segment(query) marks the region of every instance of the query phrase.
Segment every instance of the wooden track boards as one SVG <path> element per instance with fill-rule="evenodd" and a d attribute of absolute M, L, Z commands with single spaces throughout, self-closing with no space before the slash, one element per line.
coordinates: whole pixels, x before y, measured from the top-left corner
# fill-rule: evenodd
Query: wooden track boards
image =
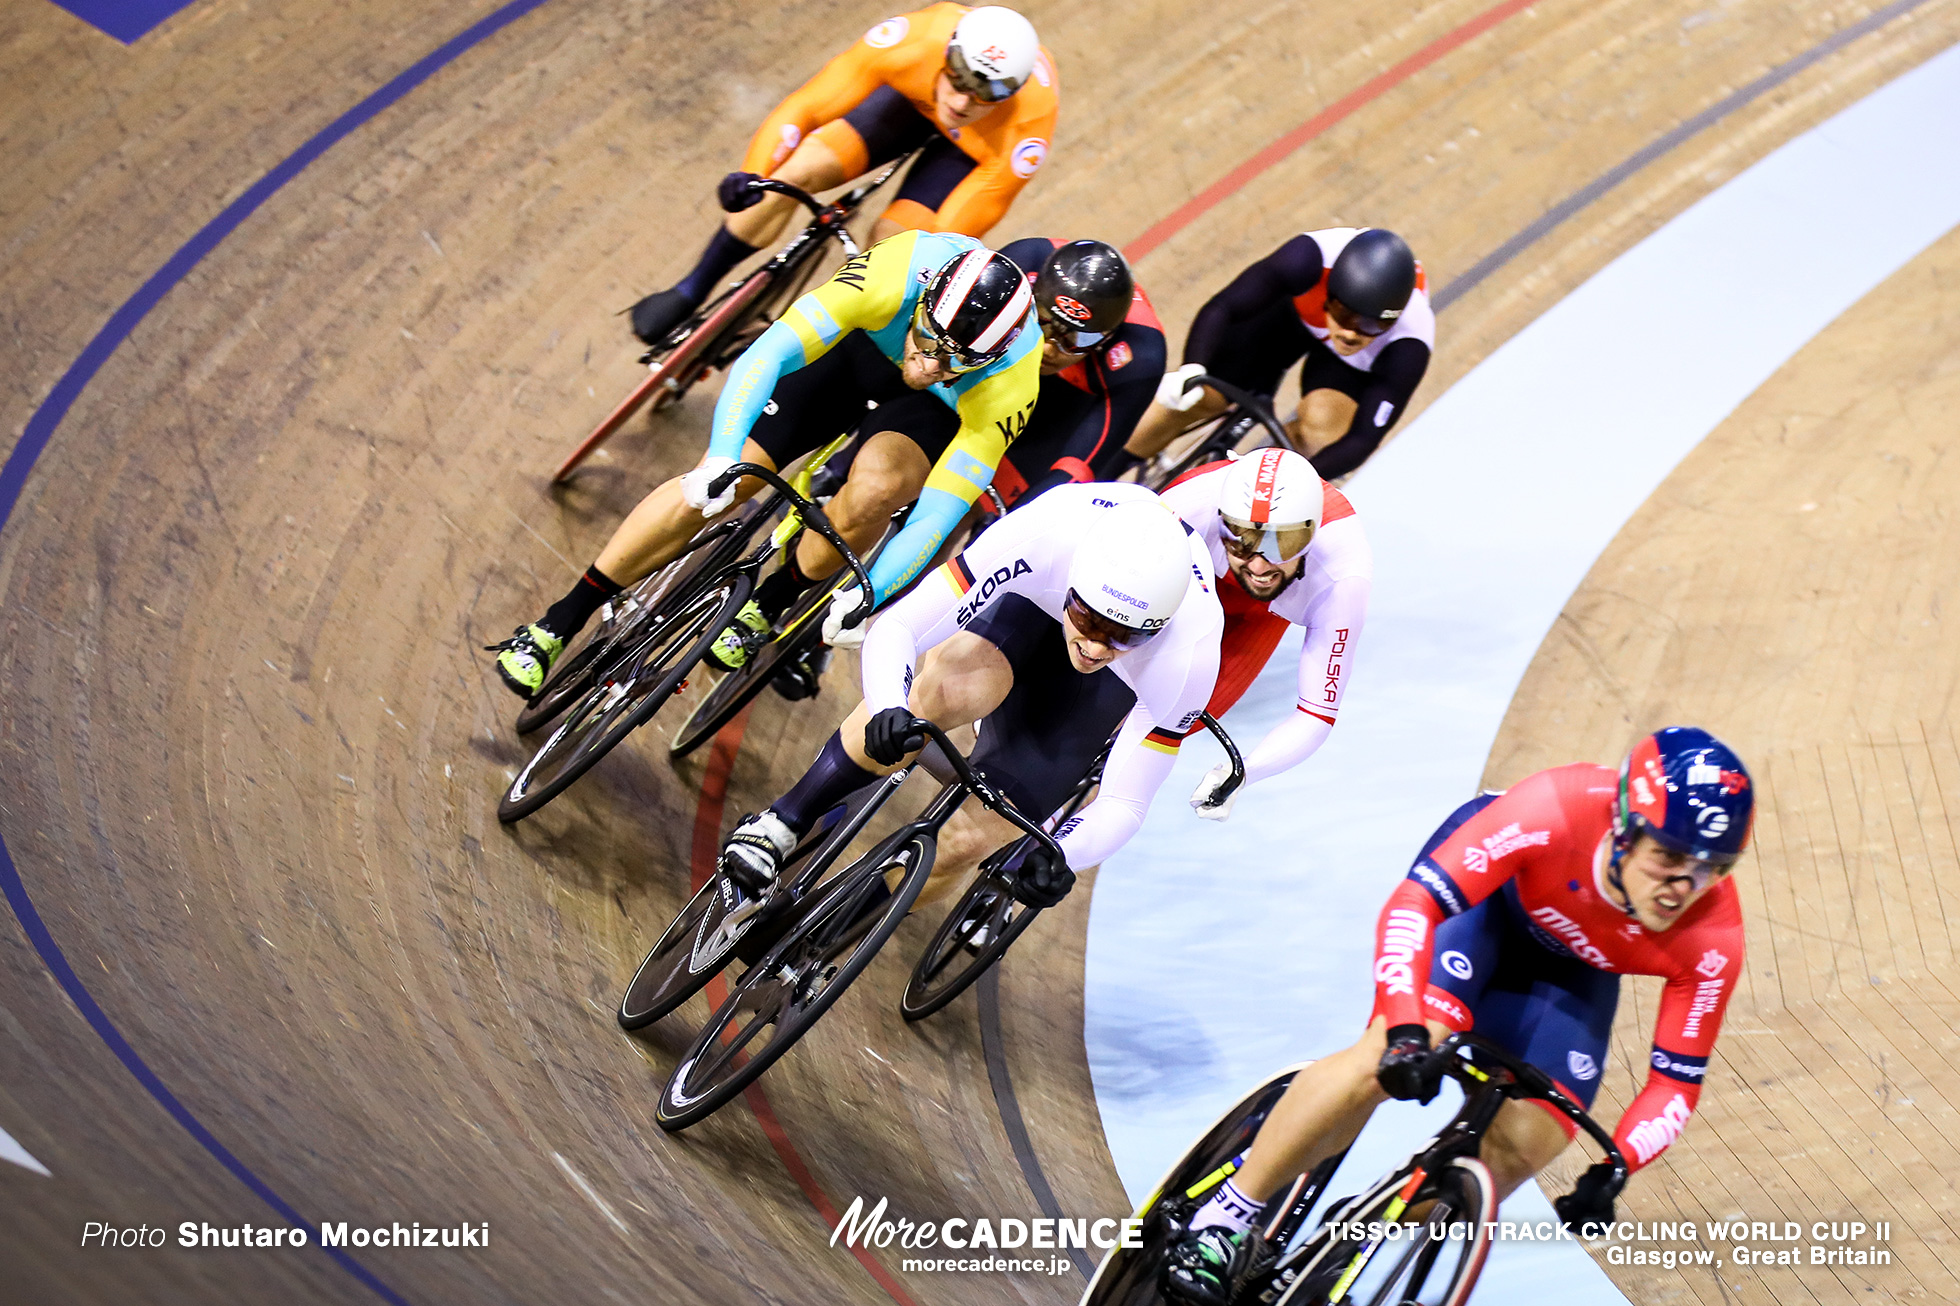
<path fill-rule="evenodd" d="M 0 828 L 54 936 L 139 1054 L 240 1159 L 315 1219 L 490 1219 L 492 1252 L 363 1254 L 409 1300 L 885 1301 L 865 1271 L 838 1252 L 753 1118 L 737 1107 L 676 1143 L 652 1129 L 651 1101 L 679 1035 L 637 1045 L 614 1032 L 609 1008 L 640 952 L 683 898 L 700 760 L 670 771 L 651 737 L 511 836 L 493 821 L 494 795 L 518 757 L 508 699 L 476 650 L 560 592 L 644 485 L 691 462 L 704 440 L 708 394 L 615 447 L 562 498 L 543 490 L 553 459 L 635 374 L 614 310 L 684 267 L 712 219 L 711 188 L 768 105 L 883 11 L 871 5 L 550 5 L 489 40 L 308 169 L 174 290 L 111 361 L 58 431 L 0 545 L 7 787 Z M 14 433 L 111 312 L 214 212 L 347 107 L 491 7 L 202 2 L 127 50 L 46 5 L 24 0 L 1 15 L 1 301 L 12 337 L 5 426 Z M 1541 4 L 1397 88 L 1249 186 L 1139 268 L 1175 336 L 1228 272 L 1299 228 L 1362 220 L 1403 230 L 1440 284 L 1676 121 L 1857 16 L 1822 4 L 1572 3 Z M 1894 1164 L 1941 1156 L 1924 1075 L 1946 1036 L 1931 1018 L 1942 821 L 1901 856 L 1872 838 L 1960 775 L 1936 709 L 1905 710 L 1945 673 L 1920 644 L 1883 644 L 1805 726 L 1768 714 L 1738 741 L 1787 807 L 1766 815 L 1754 971 L 1814 877 L 1776 890 L 1775 850 L 1851 848 L 1826 902 L 1858 902 L 1860 960 L 1791 931 L 1778 1004 L 1754 1009 L 1723 1054 L 1780 1085 L 1743 1096 L 1718 1082 L 1671 1168 L 1668 1201 L 1741 1178 L 1764 1149 L 1794 1167 L 1768 1207 L 1866 1210 L 1856 1156 L 1821 1159 L 1764 1101 L 1842 1102 L 1816 1137 L 1880 1128 Z M 1194 8 L 1146 2 L 1123 9 L 1029 6 L 1061 65 L 1067 102 L 1052 164 L 995 236 L 1093 234 L 1124 242 L 1283 130 L 1476 15 L 1480 3 Z M 11 927 L 0 931 L 0 1105 L 55 1182 L 0 1166 L 1 1256 L 24 1300 L 360 1300 L 365 1290 L 319 1254 L 80 1256 L 69 1247 L 82 1220 L 266 1222 L 273 1216 L 136 1087 Z M 1033 1212 L 992 1105 L 969 1000 L 912 1034 L 891 1009 L 919 928 L 764 1085 L 785 1130 L 833 1200 L 884 1193 L 919 1215 Z M 1934 0 L 1609 195 L 1447 315 L 1426 399 L 1625 246 L 1768 149 L 1960 36 L 1960 3 Z M 1121 1207 L 1080 1062 L 1081 896 L 1007 967 L 1007 1047 L 1037 1150 L 1071 1214 Z M 731 820 L 794 776 L 853 695 L 838 673 L 815 711 L 758 706 L 731 782 Z M 1512 720 L 1493 772 L 1580 755 L 1608 755 L 1647 715 L 1604 721 Z M 919 1301 L 1064 1301 L 1075 1282 L 919 1275 L 903 1285 Z M 1597 610 L 1576 599 L 1598 642 L 1649 658 L 1621 672 L 1645 711 L 1656 658 L 1643 614 Z M 1891 1097 L 1874 1107 L 1803 1079 L 1884 1037 Z M 1737 496 L 1793 475 L 1757 453 L 1699 472 L 1707 451 L 1675 480 Z M 1776 711 L 1800 710 L 1803 676 L 1841 674 L 1792 648 Z M 1839 551 L 1847 594 L 1895 557 Z M 1542 661 L 1517 711 L 1564 696 Z M 1946 1293 L 1935 1224 L 1916 1281 Z M 1719 663 L 1726 676 L 1760 675 L 1767 660 L 1740 650 Z M 1813 499 L 1832 504 L 1844 477 L 1820 473 Z M 1932 566 L 1891 523 L 1896 557 Z M 1895 343 L 1897 315 L 1872 318 L 1872 338 Z"/>

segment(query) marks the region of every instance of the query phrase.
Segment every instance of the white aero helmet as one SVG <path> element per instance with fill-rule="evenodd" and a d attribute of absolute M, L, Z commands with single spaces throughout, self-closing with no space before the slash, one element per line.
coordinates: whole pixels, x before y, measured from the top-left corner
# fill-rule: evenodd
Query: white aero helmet
<path fill-rule="evenodd" d="M 1068 614 L 1081 633 L 1120 650 L 1137 647 L 1164 628 L 1181 604 L 1195 569 L 1185 526 L 1160 499 L 1125 502 L 1102 512 L 1089 536 L 1077 546 L 1069 568 Z"/>
<path fill-rule="evenodd" d="M 1039 40 L 1030 21 L 1012 9 L 990 5 L 971 9 L 958 21 L 946 49 L 946 71 L 956 89 L 983 102 L 996 103 L 1011 97 L 1032 74 L 1039 55 Z"/>
<path fill-rule="evenodd" d="M 1219 507 L 1224 542 L 1228 552 L 1247 560 L 1256 555 L 1274 564 L 1288 563 L 1308 550 L 1324 512 L 1323 482 L 1307 459 L 1289 450 L 1266 448 L 1239 458 L 1224 471 Z"/>

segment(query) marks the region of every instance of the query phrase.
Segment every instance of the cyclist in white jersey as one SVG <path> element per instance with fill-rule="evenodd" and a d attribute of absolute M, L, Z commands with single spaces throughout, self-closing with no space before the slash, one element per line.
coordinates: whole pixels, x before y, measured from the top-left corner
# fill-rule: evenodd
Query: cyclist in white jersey
<path fill-rule="evenodd" d="M 770 807 L 738 824 L 724 849 L 724 868 L 751 892 L 765 887 L 799 837 L 848 796 L 911 760 L 924 739 L 910 728 L 915 714 L 946 729 L 979 720 L 973 763 L 1027 816 L 1039 820 L 1058 810 L 1116 731 L 1096 799 L 1056 833 L 1065 862 L 1055 866 L 1038 848 L 1017 871 L 1016 894 L 1032 906 L 1053 906 L 1073 884 L 1074 870 L 1099 864 L 1133 836 L 1213 690 L 1223 621 L 1206 548 L 1154 493 L 1132 484 L 1061 485 L 1003 520 L 874 620 L 862 650 L 863 702 L 827 742 L 806 775 Z M 956 878 L 1019 833 L 992 812 L 963 810 L 944 828 L 929 893 L 958 883 Z"/>

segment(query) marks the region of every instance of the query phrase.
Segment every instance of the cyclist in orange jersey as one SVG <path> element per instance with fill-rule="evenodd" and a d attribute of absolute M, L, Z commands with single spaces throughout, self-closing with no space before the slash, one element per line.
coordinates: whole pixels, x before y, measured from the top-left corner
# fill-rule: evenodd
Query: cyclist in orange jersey
<path fill-rule="evenodd" d="M 733 268 L 777 239 L 797 206 L 791 199 L 752 187 L 758 178 L 773 177 L 814 193 L 832 189 L 923 146 L 896 196 L 873 228 L 873 242 L 907 228 L 982 236 L 999 220 L 1047 157 L 1059 106 L 1055 66 L 1026 18 L 1008 8 L 943 2 L 880 22 L 776 108 L 754 135 L 740 170 L 725 176 L 718 189 L 719 202 L 730 214 L 690 273 L 674 286 L 641 299 L 632 309 L 632 329 L 646 343 L 657 342 L 695 310 Z"/>

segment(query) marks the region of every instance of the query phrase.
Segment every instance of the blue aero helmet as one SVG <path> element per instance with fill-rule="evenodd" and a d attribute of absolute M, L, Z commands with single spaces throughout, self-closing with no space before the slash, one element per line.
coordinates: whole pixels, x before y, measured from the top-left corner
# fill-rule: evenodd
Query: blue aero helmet
<path fill-rule="evenodd" d="M 1686 873 L 1697 891 L 1732 868 L 1748 844 L 1753 826 L 1753 785 L 1746 768 L 1734 751 L 1703 729 L 1676 726 L 1662 729 L 1639 740 L 1622 764 L 1619 775 L 1613 825 L 1614 849 L 1608 874 L 1610 885 L 1625 899 L 1626 890 L 1621 877 L 1621 861 L 1642 833 L 1664 848 L 1693 859 Z"/>

